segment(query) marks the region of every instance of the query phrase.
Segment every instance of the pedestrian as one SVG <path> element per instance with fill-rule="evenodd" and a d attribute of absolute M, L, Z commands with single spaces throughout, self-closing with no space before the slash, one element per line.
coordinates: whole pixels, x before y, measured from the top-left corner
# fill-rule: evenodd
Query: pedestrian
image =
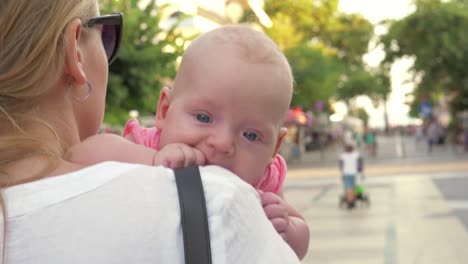
<path fill-rule="evenodd" d="M 431 153 L 433 150 L 434 145 L 438 143 L 441 136 L 441 128 L 439 124 L 435 118 L 433 117 L 432 117 L 429 122 L 426 133 L 428 148 L 428 153 Z"/>
<path fill-rule="evenodd" d="M 368 155 L 375 157 L 377 154 L 377 145 L 376 134 L 374 130 L 367 128 L 366 130 L 365 137 L 365 141 L 368 153 L 370 154 Z"/>
<path fill-rule="evenodd" d="M 179 205 L 173 170 L 168 168 L 118 162 L 103 162 L 90 166 L 67 160 L 64 154 L 72 147 L 97 134 L 103 120 L 108 74 L 108 64 L 115 58 L 119 45 L 123 21 L 122 14 L 100 15 L 97 0 L 2 0 L 0 6 L 0 147 L 0 173 L 2 220 L 0 239 L 2 247 L 2 263 L 28 264 L 37 263 L 110 263 L 184 263 L 184 252 Z M 206 199 L 213 263 L 299 263 L 297 256 L 278 234 L 266 217 L 257 193 L 234 174 L 218 166 L 207 166 L 200 169 Z M 90 145 L 87 152 L 91 154 L 101 150 Z"/>
<path fill-rule="evenodd" d="M 302 215 L 284 200 L 282 193 L 283 182 L 286 176 L 286 162 L 277 154 L 287 129 L 282 127 L 285 114 L 287 113 L 292 95 L 292 75 L 288 62 L 275 43 L 260 32 L 244 26 L 224 26 L 201 35 L 192 42 L 185 52 L 172 89 L 166 87 L 162 91 L 159 100 L 155 126 L 150 128 L 141 127 L 137 119 L 130 120 L 124 128 L 124 134 L 129 141 L 110 135 L 98 135 L 84 143 L 103 150 L 94 156 L 75 148 L 71 152 L 71 159 L 82 163 L 93 164 L 103 160 L 112 160 L 161 165 L 173 168 L 184 166 L 189 163 L 217 165 L 227 168 L 237 174 L 240 178 L 260 191 L 265 213 L 279 232 L 301 259 L 306 255 L 309 239 L 309 231 Z M 141 160 L 135 160 L 141 149 L 133 143 L 146 146 L 155 150 Z M 87 146 L 80 146 L 86 150 Z"/>
<path fill-rule="evenodd" d="M 340 154 L 339 163 L 339 167 L 344 187 L 345 193 L 345 198 L 349 209 L 354 208 L 356 199 L 355 189 L 356 185 L 356 180 L 359 174 L 363 172 L 363 161 L 361 156 L 357 150 L 355 149 L 355 145 L 351 143 L 346 143 L 344 148 L 344 152 Z"/>

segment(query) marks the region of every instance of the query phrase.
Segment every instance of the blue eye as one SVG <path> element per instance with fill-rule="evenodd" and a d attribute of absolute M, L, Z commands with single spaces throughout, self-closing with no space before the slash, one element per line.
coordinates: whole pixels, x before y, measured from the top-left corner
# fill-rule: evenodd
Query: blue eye
<path fill-rule="evenodd" d="M 258 135 L 256 133 L 249 131 L 247 131 L 243 133 L 244 137 L 248 139 L 246 140 L 253 141 L 257 141 L 258 139 Z"/>
<path fill-rule="evenodd" d="M 211 121 L 209 116 L 204 114 L 197 114 L 196 116 L 197 120 L 203 123 L 209 123 Z"/>

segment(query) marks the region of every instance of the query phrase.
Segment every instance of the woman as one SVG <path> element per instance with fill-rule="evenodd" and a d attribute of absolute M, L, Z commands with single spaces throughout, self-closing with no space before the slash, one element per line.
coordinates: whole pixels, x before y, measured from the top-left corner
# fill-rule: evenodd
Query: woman
<path fill-rule="evenodd" d="M 0 4 L 0 123 L 0 183 L 2 187 L 3 237 L 3 263 L 183 263 L 183 249 L 177 193 L 172 170 L 166 168 L 113 162 L 106 162 L 88 167 L 67 161 L 64 153 L 72 146 L 97 133 L 103 118 L 109 64 L 115 58 L 119 44 L 122 22 L 122 15 L 99 16 L 97 0 L 3 0 Z M 231 173 L 219 167 L 201 167 L 209 220 L 213 263 L 299 263 L 294 253 L 276 232 L 263 213 L 258 197 L 254 190 Z"/>

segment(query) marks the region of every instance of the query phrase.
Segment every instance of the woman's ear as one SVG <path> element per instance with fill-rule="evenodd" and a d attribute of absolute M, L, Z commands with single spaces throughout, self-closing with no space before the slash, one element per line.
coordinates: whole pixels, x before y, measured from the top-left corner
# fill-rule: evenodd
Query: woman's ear
<path fill-rule="evenodd" d="M 78 85 L 82 85 L 86 83 L 86 76 L 83 70 L 82 63 L 82 53 L 80 49 L 79 42 L 82 36 L 83 25 L 80 19 L 76 18 L 71 21 L 71 23 L 67 27 L 65 33 L 66 44 L 65 49 L 65 61 L 64 70 L 67 75 L 71 78 L 74 83 Z"/>
<path fill-rule="evenodd" d="M 162 127 L 166 118 L 167 112 L 169 108 L 170 104 L 171 89 L 168 87 L 163 87 L 163 89 L 161 90 L 158 102 L 156 116 L 156 120 L 155 125 L 158 129 L 162 129 Z"/>

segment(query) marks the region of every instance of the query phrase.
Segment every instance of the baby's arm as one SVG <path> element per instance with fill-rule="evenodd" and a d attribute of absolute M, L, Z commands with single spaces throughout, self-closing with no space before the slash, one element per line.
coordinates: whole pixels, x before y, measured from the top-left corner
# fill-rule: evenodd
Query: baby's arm
<path fill-rule="evenodd" d="M 200 151 L 185 144 L 169 144 L 159 151 L 134 143 L 120 136 L 112 134 L 100 134 L 91 137 L 72 147 L 66 153 L 65 158 L 72 162 L 86 165 L 90 165 L 105 161 L 116 161 L 152 165 L 162 165 L 173 169 L 193 165 L 195 164 L 200 165 L 205 165 L 205 157 Z"/>
<path fill-rule="evenodd" d="M 67 152 L 65 156 L 67 160 L 81 164 L 87 165 L 91 165 L 106 161 L 114 161 L 152 165 L 153 165 L 153 160 L 157 152 L 153 149 L 138 145 L 120 136 L 112 134 L 99 134 L 88 138 L 80 143 L 70 148 Z"/>
<path fill-rule="evenodd" d="M 279 195 L 270 192 L 266 193 L 259 191 L 265 213 L 277 231 L 285 240 L 295 252 L 300 259 L 304 258 L 307 252 L 309 243 L 310 233 L 309 228 L 302 215 L 282 198 L 282 193 Z"/>

